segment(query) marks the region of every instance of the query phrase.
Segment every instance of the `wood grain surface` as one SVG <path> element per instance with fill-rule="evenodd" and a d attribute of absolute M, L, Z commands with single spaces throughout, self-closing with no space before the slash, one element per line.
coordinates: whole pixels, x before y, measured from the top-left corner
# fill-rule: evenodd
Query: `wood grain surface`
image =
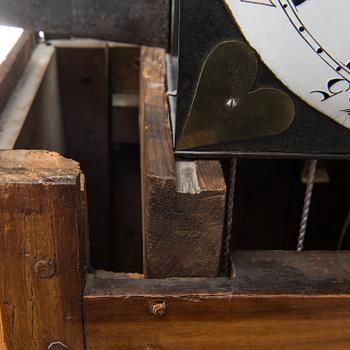
<path fill-rule="evenodd" d="M 84 284 L 84 235 L 86 213 L 83 200 L 85 190 L 81 172 L 78 163 L 65 159 L 57 154 L 44 151 L 0 151 L 0 304 L 4 330 L 5 349 L 9 350 L 46 349 L 53 343 L 60 342 L 70 349 L 83 349 L 83 328 L 81 302 L 81 295 Z"/>
<path fill-rule="evenodd" d="M 225 206 L 226 187 L 219 161 L 176 161 L 173 150 L 168 108 L 166 99 L 165 86 L 165 50 L 142 47 L 141 52 L 140 104 L 140 116 L 139 120 L 140 130 L 143 221 L 144 251 L 144 270 L 146 278 L 187 277 L 210 277 L 217 276 L 219 269 Z"/>
<path fill-rule="evenodd" d="M 112 243 L 110 221 L 110 187 L 109 168 L 110 164 L 109 143 L 109 101 L 108 78 L 108 51 L 106 42 L 94 40 L 60 40 L 51 42 L 57 51 L 57 57 L 64 129 L 66 144 L 66 156 L 79 161 L 87 180 L 87 189 L 89 209 L 89 218 L 91 253 L 91 262 L 94 267 L 107 270 L 112 268 Z"/>
<path fill-rule="evenodd" d="M 95 350 L 120 349 L 160 349 L 233 350 L 345 350 L 350 349 L 350 306 L 349 283 L 346 295 L 334 283 L 332 288 L 323 291 L 321 283 L 316 289 L 311 286 L 305 289 L 309 292 L 297 292 L 279 293 L 278 288 L 272 293 L 273 285 L 267 287 L 259 281 L 255 290 L 251 289 L 252 284 L 244 281 L 244 274 L 238 279 L 229 278 L 199 279 L 195 278 L 177 279 L 147 280 L 124 275 L 101 274 L 98 272 L 94 275 L 89 275 L 84 295 L 84 303 L 87 340 L 87 348 Z M 325 272 L 320 278 L 326 279 L 332 275 Z M 295 284 L 299 284 L 300 280 L 295 280 Z M 282 274 L 277 278 L 284 279 Z M 334 265 L 338 259 L 333 259 Z M 266 282 L 271 285 L 271 279 Z"/>

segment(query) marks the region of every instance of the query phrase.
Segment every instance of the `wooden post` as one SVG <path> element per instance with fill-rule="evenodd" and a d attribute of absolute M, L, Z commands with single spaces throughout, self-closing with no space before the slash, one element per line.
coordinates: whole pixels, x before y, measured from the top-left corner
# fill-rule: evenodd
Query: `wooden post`
<path fill-rule="evenodd" d="M 84 204 L 85 189 L 82 175 L 78 163 L 65 159 L 57 154 L 44 151 L 0 151 L 0 300 L 5 346 L 6 350 L 47 349 L 75 349 L 79 350 L 84 348 L 81 296 L 84 284 L 84 244 L 86 211 Z"/>
<path fill-rule="evenodd" d="M 218 275 L 222 240 L 225 205 L 226 188 L 224 178 L 219 161 L 176 161 L 173 151 L 169 117 L 165 91 L 165 50 L 142 47 L 141 52 L 140 124 L 141 165 L 144 249 L 144 268 L 145 276 L 149 278 L 184 277 L 213 277 Z"/>

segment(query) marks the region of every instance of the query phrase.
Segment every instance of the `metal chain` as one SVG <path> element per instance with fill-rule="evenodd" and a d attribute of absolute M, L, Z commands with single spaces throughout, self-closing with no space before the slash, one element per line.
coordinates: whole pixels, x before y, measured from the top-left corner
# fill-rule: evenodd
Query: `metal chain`
<path fill-rule="evenodd" d="M 234 204 L 234 199 L 236 183 L 237 165 L 237 158 L 231 158 L 230 163 L 230 175 L 228 192 L 227 203 L 226 221 L 225 234 L 225 238 L 223 244 L 223 272 L 227 275 L 229 272 L 230 252 L 230 248 L 232 233 L 233 212 Z"/>
<path fill-rule="evenodd" d="M 311 201 L 313 190 L 316 172 L 317 166 L 317 160 L 311 160 L 310 164 L 310 168 L 308 176 L 306 192 L 305 193 L 304 202 L 301 220 L 298 239 L 297 247 L 297 251 L 300 252 L 304 249 L 304 244 L 309 213 Z"/>

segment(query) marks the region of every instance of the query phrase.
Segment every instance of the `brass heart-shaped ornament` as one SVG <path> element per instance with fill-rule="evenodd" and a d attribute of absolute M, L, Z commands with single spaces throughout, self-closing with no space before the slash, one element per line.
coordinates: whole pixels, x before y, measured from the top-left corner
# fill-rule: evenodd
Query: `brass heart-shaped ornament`
<path fill-rule="evenodd" d="M 176 146 L 176 150 L 183 150 L 220 143 L 277 135 L 287 130 L 293 121 L 295 113 L 294 103 L 290 96 L 279 89 L 262 87 L 252 91 L 258 72 L 258 61 L 255 51 L 244 43 L 237 41 L 230 41 L 219 44 L 209 55 L 203 67 L 193 103 L 186 123 Z"/>

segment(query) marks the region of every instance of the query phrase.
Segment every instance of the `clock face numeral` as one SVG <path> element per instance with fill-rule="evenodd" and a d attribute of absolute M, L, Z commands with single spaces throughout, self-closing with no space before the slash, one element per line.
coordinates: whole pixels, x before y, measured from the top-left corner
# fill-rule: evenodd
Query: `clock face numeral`
<path fill-rule="evenodd" d="M 276 6 L 272 0 L 241 0 L 241 2 L 255 4 L 259 5 L 263 5 L 272 7 L 276 7 Z"/>
<path fill-rule="evenodd" d="M 292 1 L 296 7 L 297 6 L 298 6 L 304 3 L 306 0 L 292 0 Z"/>
<path fill-rule="evenodd" d="M 270 69 L 279 80 L 311 106 L 350 130 L 350 70 L 348 36 L 350 32 L 350 22 L 348 18 L 350 10 L 350 0 L 224 0 L 236 22 L 251 46 L 258 52 L 261 59 Z"/>
<path fill-rule="evenodd" d="M 339 94 L 350 91 L 350 82 L 344 79 L 339 78 L 335 78 L 328 81 L 327 87 L 327 91 L 321 90 L 317 90 L 311 91 L 311 94 L 316 93 L 320 93 L 323 97 L 324 98 L 320 101 L 322 102 L 327 100 L 338 95 Z"/>

